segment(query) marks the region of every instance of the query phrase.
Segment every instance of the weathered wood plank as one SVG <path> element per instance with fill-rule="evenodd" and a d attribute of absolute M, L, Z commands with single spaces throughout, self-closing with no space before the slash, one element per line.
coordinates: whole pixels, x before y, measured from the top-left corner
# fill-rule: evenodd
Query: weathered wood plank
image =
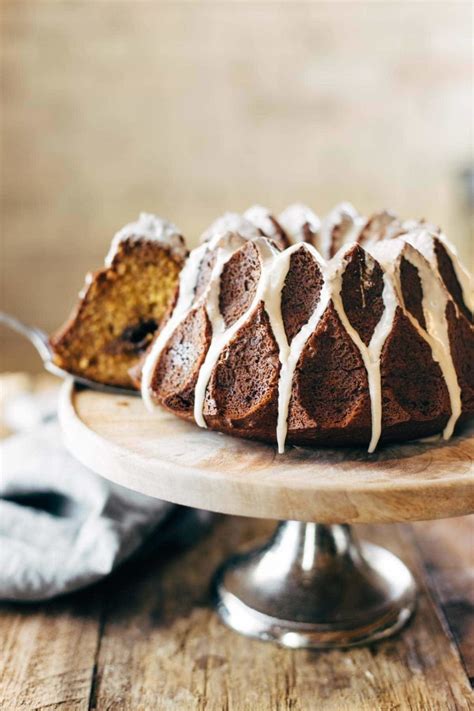
<path fill-rule="evenodd" d="M 248 711 L 258 709 L 307 711 L 316 708 L 343 711 L 386 711 L 393 709 L 455 711 L 468 708 L 473 699 L 457 651 L 444 631 L 425 583 L 423 565 L 408 526 L 366 526 L 367 537 L 388 546 L 405 560 L 414 572 L 420 587 L 418 611 L 412 624 L 397 637 L 370 647 L 343 651 L 290 651 L 244 638 L 226 629 L 209 608 L 207 593 L 210 576 L 219 561 L 243 542 L 248 543 L 269 534 L 274 524 L 227 517 L 218 525 L 213 534 L 182 555 L 145 568 L 136 565 L 116 576 L 104 623 L 104 630 L 97 662 L 97 679 L 93 708 L 146 709 L 150 708 Z"/>
<path fill-rule="evenodd" d="M 99 586 L 67 599 L 46 606 L 4 607 L 0 629 L 5 640 L 0 679 L 0 707 L 6 709 L 25 708 L 88 708 L 90 695 L 93 709 L 193 709 L 246 711 L 252 709 L 312 709 L 317 698 L 318 708 L 342 710 L 435 709 L 468 709 L 472 699 L 457 651 L 446 635 L 424 580 L 424 568 L 408 526 L 367 526 L 367 536 L 399 553 L 414 571 L 421 589 L 416 619 L 399 637 L 365 648 L 346 651 L 315 652 L 283 650 L 271 645 L 247 640 L 226 629 L 208 607 L 208 583 L 217 562 L 239 546 L 266 536 L 273 527 L 272 523 L 229 518 L 220 522 L 213 534 L 179 556 L 171 554 L 131 563 Z M 103 635 L 99 646 L 94 687 L 91 693 L 95 657 L 99 632 L 100 602 L 102 595 L 106 601 Z"/>
<path fill-rule="evenodd" d="M 426 522 L 414 524 L 412 529 L 417 543 L 420 549 L 432 592 L 441 616 L 457 646 L 467 674 L 473 685 L 474 679 L 474 517 L 468 516 L 447 521 L 445 520 Z"/>
<path fill-rule="evenodd" d="M 41 605 L 14 605 L 2 606 L 0 613 L 0 637 L 2 641 L 2 653 L 0 657 L 0 709 L 7 711 L 18 709 L 67 709 L 88 710 L 95 656 L 98 647 L 100 603 L 91 589 L 88 593 Z"/>
<path fill-rule="evenodd" d="M 472 602 L 473 520 L 466 518 L 402 525 L 359 526 L 360 535 L 390 548 L 408 564 L 414 573 L 420 589 L 418 610 L 412 623 L 397 637 L 366 648 L 338 651 L 291 651 L 246 639 L 226 629 L 209 606 L 209 580 L 220 561 L 240 547 L 249 547 L 268 536 L 274 526 L 273 522 L 221 517 L 211 534 L 190 549 L 180 552 L 167 548 L 128 564 L 100 584 L 73 596 L 41 605 L 5 605 L 0 608 L 0 708 L 9 711 L 20 709 L 97 709 L 207 711 L 314 711 L 455 711 L 472 708 L 474 700 L 466 675 L 473 675 L 473 621 L 467 613 Z"/>

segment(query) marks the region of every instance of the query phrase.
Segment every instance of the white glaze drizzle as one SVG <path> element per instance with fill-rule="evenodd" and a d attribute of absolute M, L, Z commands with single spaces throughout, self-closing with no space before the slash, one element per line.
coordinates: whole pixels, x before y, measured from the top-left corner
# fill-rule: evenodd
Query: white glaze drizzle
<path fill-rule="evenodd" d="M 261 236 L 261 232 L 255 224 L 238 213 L 231 212 L 227 212 L 215 220 L 205 231 L 201 237 L 201 242 L 208 241 L 216 237 L 222 236 L 228 232 L 233 232 L 237 233 L 243 237 L 250 239 L 254 239 Z"/>
<path fill-rule="evenodd" d="M 349 203 L 345 202 L 338 205 L 322 220 L 319 233 L 319 242 L 322 255 L 329 260 L 334 239 L 334 230 L 345 220 L 350 221 L 352 224 L 348 229 L 341 237 L 341 243 L 336 245 L 335 251 L 338 251 L 341 246 L 355 241 L 366 223 L 366 218 L 358 214 L 354 207 Z"/>
<path fill-rule="evenodd" d="M 318 249 L 318 234 L 321 224 L 320 218 L 308 207 L 302 204 L 294 204 L 289 206 L 279 215 L 278 220 L 286 232 L 292 243 L 306 242 L 306 236 L 303 228 L 306 224 L 312 234 L 311 243 Z"/>
<path fill-rule="evenodd" d="M 370 454 L 374 451 L 380 438 L 382 429 L 382 399 L 381 376 L 381 353 L 386 340 L 392 328 L 397 305 L 397 301 L 392 282 L 385 271 L 383 275 L 383 285 L 382 297 L 384 308 L 381 318 L 375 328 L 368 346 L 363 342 L 358 333 L 351 325 L 344 308 L 341 294 L 343 273 L 345 269 L 339 269 L 333 278 L 334 286 L 332 297 L 333 304 L 345 330 L 359 351 L 366 370 L 368 382 L 371 410 L 371 424 L 372 432 L 368 450 Z M 353 247 L 345 247 L 346 252 Z M 368 260 L 373 258 L 367 253 Z M 375 265 L 370 265 L 373 269 Z"/>
<path fill-rule="evenodd" d="M 444 439 L 449 439 L 452 435 L 455 425 L 461 414 L 462 407 L 461 400 L 461 392 L 451 352 L 446 313 L 446 307 L 451 298 L 444 284 L 437 274 L 416 250 L 407 246 L 403 250 L 401 255 L 418 270 L 423 291 L 422 306 L 426 324 L 426 330 L 434 359 L 440 366 L 448 391 L 451 408 L 451 415 L 443 432 Z M 413 316 L 410 320 L 419 323 Z"/>
<path fill-rule="evenodd" d="M 288 429 L 288 418 L 294 373 L 299 359 L 309 338 L 313 334 L 329 303 L 331 295 L 330 281 L 324 277 L 324 272 L 327 264 L 312 245 L 305 244 L 292 246 L 279 256 L 283 267 L 280 272 L 281 289 L 275 295 L 278 299 L 278 306 L 280 317 L 274 317 L 274 321 L 280 321 L 282 334 L 277 339 L 280 350 L 279 356 L 281 365 L 278 389 L 278 405 L 277 440 L 279 453 L 283 453 Z M 290 345 L 288 343 L 281 316 L 281 294 L 290 263 L 291 254 L 301 248 L 306 249 L 313 257 L 317 263 L 323 275 L 323 282 L 317 305 L 307 322 L 300 329 L 294 336 Z M 288 254 L 287 259 L 282 258 Z"/>
<path fill-rule="evenodd" d="M 472 314 L 474 311 L 474 288 L 473 280 L 469 272 L 462 264 L 459 258 L 457 251 L 447 240 L 442 233 L 438 236 L 449 255 L 462 292 L 464 303 Z"/>
<path fill-rule="evenodd" d="M 394 284 L 402 310 L 418 333 L 430 346 L 433 358 L 438 363 L 445 381 L 450 401 L 451 414 L 443 432 L 444 439 L 450 439 L 462 410 L 461 397 L 461 390 L 459 385 L 451 351 L 446 313 L 447 305 L 450 301 L 456 306 L 445 286 L 436 268 L 431 265 L 420 251 L 415 248 L 409 240 L 409 236 L 405 235 L 388 243 L 380 243 L 371 250 L 374 255 L 390 275 Z M 426 324 L 426 330 L 421 326 L 416 318 L 405 308 L 401 284 L 400 267 L 403 258 L 416 268 L 420 279 L 422 290 L 422 307 Z M 399 252 L 394 260 L 394 254 Z M 418 244 L 423 240 L 418 239 Z"/>
<path fill-rule="evenodd" d="M 243 218 L 250 222 L 262 231 L 264 235 L 270 238 L 278 237 L 278 231 L 274 223 L 271 219 L 271 212 L 266 208 L 260 205 L 254 205 L 246 210 L 243 214 Z"/>
<path fill-rule="evenodd" d="M 140 213 L 139 217 L 137 221 L 126 225 L 116 233 L 111 243 L 109 251 L 105 259 L 105 265 L 110 266 L 119 248 L 121 242 L 128 239 L 135 239 L 133 240 L 145 239 L 159 242 L 170 249 L 179 258 L 183 259 L 187 256 L 187 251 L 185 243 L 178 228 L 173 224 L 155 215 L 148 213 Z"/>
<path fill-rule="evenodd" d="M 251 318 L 259 303 L 263 302 L 279 350 L 280 370 L 278 389 L 278 405 L 277 438 L 279 452 L 283 452 L 287 434 L 289 405 L 294 374 L 300 355 L 331 301 L 346 331 L 358 349 L 367 372 L 371 407 L 372 431 L 368 452 L 374 452 L 382 432 L 382 404 L 380 360 L 383 347 L 391 331 L 397 307 L 402 310 L 422 338 L 430 345 L 433 357 L 439 364 L 448 389 L 451 406 L 451 415 L 443 433 L 445 438 L 450 437 L 461 411 L 460 390 L 451 354 L 446 316 L 446 305 L 451 299 L 437 270 L 430 267 L 420 252 L 431 250 L 430 257 L 434 260 L 433 233 L 414 222 L 411 231 L 398 238 L 365 244 L 367 266 L 374 268 L 373 257 L 383 266 L 383 312 L 367 347 L 350 323 L 344 309 L 341 296 L 342 278 L 347 263 L 345 256 L 354 245 L 345 243 L 348 235 L 357 236 L 367 221 L 353 212 L 353 226 L 344 237 L 345 246 L 327 263 L 313 245 L 300 242 L 280 253 L 267 239 L 259 237 L 253 241 L 260 254 L 261 272 L 254 298 L 245 313 L 227 329 L 219 308 L 220 279 L 225 263 L 246 240 L 234 235 L 234 242 L 229 242 L 218 229 L 209 237 L 210 241 L 192 252 L 181 276 L 178 302 L 172 316 L 155 342 L 145 362 L 142 379 L 142 393 L 148 408 L 153 407 L 150 389 L 153 372 L 162 351 L 174 331 L 193 309 L 204 303 L 212 328 L 212 340 L 199 372 L 195 392 L 194 417 L 198 426 L 207 427 L 203 413 L 207 387 L 213 371 L 221 355 L 242 326 Z M 324 279 L 318 304 L 307 322 L 288 344 L 281 311 L 281 295 L 293 253 L 300 248 L 307 249 L 319 265 Z M 402 256 L 417 268 L 423 289 L 423 308 L 427 327 L 425 331 L 404 305 L 399 273 Z M 203 295 L 193 304 L 194 292 L 201 261 L 207 249 L 219 249 L 210 280 Z M 332 230 L 337 221 L 336 212 L 347 211 L 347 203 L 333 211 L 331 220 L 326 219 L 326 230 Z M 241 224 L 243 218 L 235 214 L 226 224 Z"/>
<path fill-rule="evenodd" d="M 212 298 L 208 300 L 208 313 L 213 329 L 213 337 L 204 362 L 200 370 L 195 390 L 194 419 L 199 426 L 206 427 L 203 411 L 207 386 L 215 366 L 220 356 L 242 326 L 247 322 L 262 301 L 269 320 L 271 330 L 279 349 L 280 370 L 278 390 L 278 410 L 277 437 L 279 453 L 283 453 L 287 430 L 288 411 L 294 370 L 306 342 L 313 331 L 328 304 L 330 292 L 324 285 L 318 305 L 309 321 L 294 338 L 289 346 L 281 314 L 281 294 L 289 268 L 291 256 L 297 249 L 304 248 L 311 252 L 321 266 L 323 261 L 315 249 L 310 245 L 295 245 L 282 252 L 277 251 L 268 240 L 260 239 L 254 243 L 259 251 L 261 263 L 261 272 L 259 282 L 251 305 L 239 319 L 227 329 L 218 308 L 219 295 L 218 288 L 221 266 L 216 266 L 214 277 L 217 288 L 213 289 Z"/>
<path fill-rule="evenodd" d="M 151 412 L 154 408 L 151 393 L 151 384 L 154 370 L 160 355 L 174 331 L 189 312 L 192 304 L 199 267 L 208 245 L 203 244 L 191 252 L 180 274 L 178 298 L 176 305 L 170 318 L 164 326 L 156 339 L 153 343 L 144 363 L 141 379 L 141 394 L 146 406 Z"/>
<path fill-rule="evenodd" d="M 213 370 L 221 354 L 237 332 L 253 313 L 260 301 L 264 300 L 265 291 L 268 287 L 270 272 L 269 266 L 273 261 L 273 257 L 280 253 L 267 238 L 260 237 L 253 242 L 259 251 L 261 263 L 261 273 L 255 294 L 251 304 L 244 314 L 227 329 L 219 309 L 220 275 L 225 262 L 217 259 L 211 280 L 209 294 L 206 304 L 207 311 L 212 327 L 212 339 L 203 364 L 200 369 L 194 395 L 194 417 L 197 424 L 202 427 L 206 427 L 203 411 L 207 386 Z"/>
<path fill-rule="evenodd" d="M 218 286 L 220 275 L 224 262 L 230 258 L 235 251 L 245 243 L 244 239 L 235 233 L 218 234 L 208 242 L 202 244 L 191 252 L 180 274 L 179 284 L 178 299 L 172 315 L 159 334 L 146 358 L 142 372 L 141 389 L 142 397 L 146 406 L 151 411 L 155 408 L 151 395 L 151 386 L 154 369 L 165 346 L 176 329 L 187 317 L 193 308 L 197 308 L 202 304 L 213 300 L 213 294 Z M 217 250 L 217 259 L 209 281 L 203 293 L 194 304 L 195 291 L 201 263 L 208 250 Z"/>
<path fill-rule="evenodd" d="M 472 286 L 472 280 L 470 275 L 460 262 L 456 249 L 449 242 L 444 234 L 431 225 L 424 225 L 419 224 L 407 234 L 401 237 L 411 245 L 426 258 L 430 265 L 439 273 L 438 264 L 435 249 L 435 238 L 440 241 L 450 257 L 453 267 L 455 273 L 461 288 L 464 302 L 471 313 L 474 311 L 474 298 Z M 407 222 L 402 224 L 406 228 L 410 223 Z"/>
<path fill-rule="evenodd" d="M 473 281 L 471 276 L 468 271 L 464 267 L 460 261 L 457 251 L 454 246 L 450 244 L 443 233 L 439 233 L 438 237 L 447 251 L 450 258 L 457 278 L 460 285 L 463 297 L 463 301 L 472 314 L 474 311 L 474 296 Z"/>

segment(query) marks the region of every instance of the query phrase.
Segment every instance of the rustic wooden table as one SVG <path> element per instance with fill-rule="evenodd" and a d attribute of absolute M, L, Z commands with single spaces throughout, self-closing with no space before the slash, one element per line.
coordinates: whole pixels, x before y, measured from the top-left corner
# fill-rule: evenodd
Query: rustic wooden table
<path fill-rule="evenodd" d="M 135 711 L 155 709 L 220 711 L 307 710 L 353 711 L 432 710 L 448 711 L 473 708 L 474 700 L 470 682 L 474 681 L 474 634 L 473 605 L 474 530 L 472 517 L 412 524 L 366 525 L 355 528 L 361 536 L 388 547 L 408 564 L 415 575 L 419 589 L 418 610 L 411 624 L 398 636 L 375 645 L 343 651 L 290 651 L 239 636 L 224 627 L 209 604 L 208 589 L 210 578 L 217 565 L 233 551 L 252 546 L 269 535 L 275 523 L 234 517 L 216 517 L 214 527 L 191 547 L 179 550 L 165 545 L 144 557 L 129 562 L 106 580 L 86 590 L 53 602 L 31 605 L 1 605 L 0 709 L 129 709 Z"/>

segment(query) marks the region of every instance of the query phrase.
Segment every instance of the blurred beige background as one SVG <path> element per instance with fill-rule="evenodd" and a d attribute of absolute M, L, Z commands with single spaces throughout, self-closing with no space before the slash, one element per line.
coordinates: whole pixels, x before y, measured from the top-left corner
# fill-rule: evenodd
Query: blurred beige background
<path fill-rule="evenodd" d="M 469 220 L 460 174 L 469 164 L 471 149 L 471 8 L 468 2 L 195 3 L 109 2 L 3 2 L 1 7 L 2 87 L 2 209 L 2 308 L 48 330 L 56 328 L 68 314 L 87 270 L 100 265 L 114 231 L 146 209 L 175 220 L 192 243 L 213 218 L 227 209 L 240 210 L 257 201 L 278 211 L 292 201 L 306 202 L 322 213 L 342 199 L 350 200 L 364 213 L 385 205 L 405 216 L 425 216 L 442 225 L 465 257 L 469 259 Z M 31 348 L 2 329 L 2 369 L 39 369 L 39 362 Z"/>

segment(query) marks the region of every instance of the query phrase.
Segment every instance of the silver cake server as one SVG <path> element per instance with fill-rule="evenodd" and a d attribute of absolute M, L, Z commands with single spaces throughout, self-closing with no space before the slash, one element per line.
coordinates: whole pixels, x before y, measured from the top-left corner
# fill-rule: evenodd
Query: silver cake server
<path fill-rule="evenodd" d="M 102 384 L 67 371 L 57 366 L 53 360 L 53 352 L 49 342 L 49 337 L 45 332 L 38 328 L 28 326 L 16 318 L 4 312 L 0 312 L 0 323 L 10 328 L 16 332 L 22 335 L 30 341 L 42 359 L 45 369 L 54 375 L 64 379 L 71 378 L 77 383 L 98 391 L 103 392 L 131 396 L 129 395 L 139 396 L 140 392 L 134 389 Z"/>

